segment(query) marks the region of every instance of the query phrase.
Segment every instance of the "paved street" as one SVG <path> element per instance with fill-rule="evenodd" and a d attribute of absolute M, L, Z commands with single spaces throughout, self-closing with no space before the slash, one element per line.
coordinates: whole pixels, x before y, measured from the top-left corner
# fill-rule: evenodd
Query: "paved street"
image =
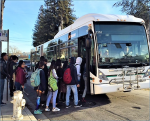
<path fill-rule="evenodd" d="M 60 103 L 62 104 L 58 107 L 62 110 L 59 112 L 44 112 L 42 116 L 44 116 L 44 119 L 57 120 L 149 120 L 149 90 L 134 90 L 136 91 L 128 92 L 118 92 L 100 95 L 88 95 L 87 98 L 88 104 L 84 104 L 84 106 L 80 108 L 76 109 L 73 106 L 73 102 L 71 103 L 72 107 L 68 109 L 65 108 L 65 104 L 64 103 Z M 36 101 L 36 94 L 32 87 L 31 88 L 30 83 L 28 80 L 28 84 L 26 86 L 26 92 L 30 94 L 28 96 L 24 95 L 30 99 L 26 102 L 28 102 L 28 107 L 31 111 L 33 114 L 34 106 L 34 105 Z M 36 115 L 34 116 L 38 119 L 42 119 L 40 115 Z"/>

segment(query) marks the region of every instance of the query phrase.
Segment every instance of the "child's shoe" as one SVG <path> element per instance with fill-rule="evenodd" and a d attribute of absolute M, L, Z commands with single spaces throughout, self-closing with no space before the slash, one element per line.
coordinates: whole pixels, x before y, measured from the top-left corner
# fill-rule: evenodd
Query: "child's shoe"
<path fill-rule="evenodd" d="M 38 110 L 36 110 L 35 109 L 34 114 L 42 114 L 42 112 Z"/>
<path fill-rule="evenodd" d="M 48 108 L 46 108 L 45 111 L 48 112 L 51 110 Z"/>

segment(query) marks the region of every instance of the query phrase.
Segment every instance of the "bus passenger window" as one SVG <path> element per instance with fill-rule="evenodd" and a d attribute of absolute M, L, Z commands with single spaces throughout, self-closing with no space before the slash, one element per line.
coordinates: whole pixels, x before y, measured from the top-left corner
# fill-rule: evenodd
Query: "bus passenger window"
<path fill-rule="evenodd" d="M 66 61 L 64 60 L 68 59 L 68 48 L 64 48 L 66 49 L 61 49 L 60 52 L 60 58 L 62 61 Z"/>

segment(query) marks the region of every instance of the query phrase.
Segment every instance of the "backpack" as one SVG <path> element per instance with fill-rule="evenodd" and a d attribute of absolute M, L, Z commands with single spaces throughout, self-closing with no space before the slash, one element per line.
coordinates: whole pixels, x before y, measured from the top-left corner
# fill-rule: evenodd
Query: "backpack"
<path fill-rule="evenodd" d="M 52 72 L 51 70 L 50 77 L 48 79 L 48 83 L 50 87 L 52 90 L 49 91 L 54 91 L 58 90 L 57 81 L 54 77 L 52 73 Z"/>
<path fill-rule="evenodd" d="M 68 68 L 64 71 L 63 80 L 65 84 L 70 84 L 72 80 L 71 71 L 71 70 L 72 69 Z"/>
<path fill-rule="evenodd" d="M 40 85 L 40 71 L 43 69 L 36 69 L 36 71 L 31 74 L 30 83 L 31 81 L 31 86 L 36 87 Z"/>

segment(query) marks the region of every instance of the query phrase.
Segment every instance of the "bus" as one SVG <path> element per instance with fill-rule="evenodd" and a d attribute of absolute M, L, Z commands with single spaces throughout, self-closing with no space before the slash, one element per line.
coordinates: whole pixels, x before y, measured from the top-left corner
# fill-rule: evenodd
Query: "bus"
<path fill-rule="evenodd" d="M 87 14 L 76 20 L 73 24 L 58 32 L 53 39 L 43 44 L 36 47 L 31 50 L 31 61 L 33 66 L 39 60 L 40 56 L 45 56 L 48 60 L 49 63 L 53 60 L 60 59 L 65 62 L 70 57 L 81 57 L 86 60 L 87 80 L 88 84 L 87 87 L 88 91 L 86 92 L 93 95 L 121 91 L 129 91 L 138 89 L 149 88 L 150 80 L 150 44 L 148 36 L 146 29 L 144 20 L 140 18 L 137 18 L 131 15 L 114 15 L 92 14 Z M 50 66 L 50 63 L 47 64 Z"/>

